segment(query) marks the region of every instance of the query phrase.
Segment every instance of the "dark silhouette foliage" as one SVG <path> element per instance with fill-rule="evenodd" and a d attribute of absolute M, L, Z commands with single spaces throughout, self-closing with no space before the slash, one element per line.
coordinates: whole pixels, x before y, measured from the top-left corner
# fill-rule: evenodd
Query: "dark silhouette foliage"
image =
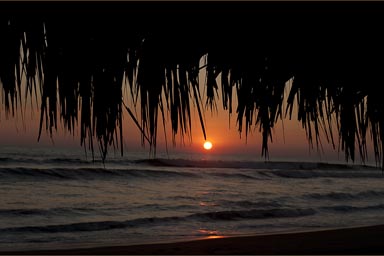
<path fill-rule="evenodd" d="M 134 99 L 140 103 L 141 120 L 136 120 L 146 140 L 155 148 L 158 118 L 166 118 L 169 110 L 173 134 L 189 134 L 191 127 L 191 103 L 197 107 L 203 131 L 205 135 L 202 113 L 206 105 L 214 109 L 216 91 L 221 86 L 223 107 L 232 113 L 232 102 L 237 98 L 236 110 L 239 131 L 247 133 L 252 126 L 258 126 L 262 137 L 262 154 L 268 157 L 268 141 L 272 139 L 272 128 L 281 117 L 296 118 L 306 130 L 308 141 L 320 145 L 320 136 L 323 132 L 328 143 L 336 144 L 332 126 L 337 125 L 339 142 L 347 160 L 355 161 L 356 145 L 363 162 L 367 156 L 367 135 L 372 137 L 376 161 L 383 161 L 384 109 L 380 87 L 382 82 L 384 52 L 382 30 L 384 22 L 384 2 L 224 2 L 106 2 L 0 2 L 0 77 L 6 111 L 13 113 L 26 97 L 41 97 L 40 134 L 44 128 L 52 133 L 60 119 L 69 131 L 74 130 L 80 117 L 81 144 L 94 148 L 92 142 L 95 137 L 105 158 L 109 146 L 122 143 L 123 81 L 127 80 Z M 198 79 L 201 69 L 199 59 L 207 55 L 206 103 L 202 102 Z M 21 78 L 25 74 L 29 95 L 21 95 Z M 287 99 L 283 98 L 286 82 L 292 78 L 293 83 Z M 295 97 L 298 111 L 298 117 L 291 116 Z M 287 101 L 287 108 L 283 109 L 283 101 Z M 220 74 L 221 84 L 217 83 Z"/>

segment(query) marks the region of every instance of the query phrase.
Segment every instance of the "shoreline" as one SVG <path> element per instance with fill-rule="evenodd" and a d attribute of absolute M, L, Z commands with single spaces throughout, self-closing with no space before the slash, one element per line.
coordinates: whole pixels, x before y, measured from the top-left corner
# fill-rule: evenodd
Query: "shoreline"
<path fill-rule="evenodd" d="M 49 250 L 14 251 L 0 252 L 1 255 L 108 255 L 187 255 L 209 255 L 262 254 L 266 255 L 281 254 L 340 254 L 384 254 L 384 225 L 369 226 L 297 232 L 267 234 L 263 235 L 240 236 L 230 237 L 201 239 L 188 241 L 120 246 L 107 246 L 101 247 Z"/>

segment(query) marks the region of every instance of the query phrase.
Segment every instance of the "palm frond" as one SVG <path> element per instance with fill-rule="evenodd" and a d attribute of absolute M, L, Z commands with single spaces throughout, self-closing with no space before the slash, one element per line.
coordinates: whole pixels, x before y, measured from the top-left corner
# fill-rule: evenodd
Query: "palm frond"
<path fill-rule="evenodd" d="M 305 130 L 309 144 L 321 148 L 323 138 L 335 147 L 334 133 L 338 135 L 339 144 L 347 160 L 355 161 L 357 149 L 363 162 L 367 159 L 367 136 L 371 135 L 376 162 L 384 161 L 384 104 L 375 87 L 381 83 L 384 66 L 381 62 L 384 56 L 383 40 L 378 32 L 384 20 L 379 4 L 354 4 L 347 10 L 340 4 L 280 3 L 278 8 L 272 3 L 223 3 L 222 9 L 200 3 L 168 3 L 161 5 L 154 3 L 155 9 L 149 9 L 142 3 L 97 3 L 92 10 L 80 5 L 78 10 L 63 3 L 39 3 L 40 9 L 33 6 L 20 11 L 14 3 L 0 3 L 0 77 L 6 113 L 14 114 L 23 101 L 34 94 L 41 104 L 39 138 L 45 129 L 51 135 L 60 121 L 70 133 L 80 126 L 81 144 L 93 151 L 95 138 L 104 160 L 110 147 L 120 148 L 123 154 L 123 91 L 129 91 L 134 105 L 140 108 L 139 119 L 131 110 L 127 112 L 139 125 L 142 132 L 142 143 L 148 142 L 155 153 L 159 111 L 163 120 L 170 118 L 173 142 L 176 135 L 191 136 L 191 104 L 196 106 L 203 134 L 206 138 L 202 100 L 199 82 L 199 60 L 206 55 L 206 106 L 212 111 L 217 108 L 217 99 L 221 95 L 222 107 L 231 114 L 233 101 L 237 99 L 236 113 L 239 132 L 248 135 L 252 127 L 258 128 L 262 137 L 262 155 L 269 157 L 268 147 L 275 124 L 284 117 L 294 118 L 294 109 L 297 109 L 297 119 Z M 284 95 L 286 82 L 292 79 L 292 86 L 288 95 Z M 365 19 L 360 23 L 355 20 L 357 13 L 364 15 Z M 26 82 L 27 95 L 21 95 L 24 77 Z M 152 15 L 161 13 L 161 18 L 154 23 Z M 355 37 L 365 38 L 364 44 L 356 43 Z M 181 23 L 182 29 L 175 29 L 175 22 Z M 122 88 L 125 83 L 130 88 Z"/>

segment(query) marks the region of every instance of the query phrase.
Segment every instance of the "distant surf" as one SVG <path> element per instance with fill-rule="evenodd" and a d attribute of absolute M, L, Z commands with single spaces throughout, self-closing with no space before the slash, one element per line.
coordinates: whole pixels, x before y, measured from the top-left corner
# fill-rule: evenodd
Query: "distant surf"
<path fill-rule="evenodd" d="M 47 179 L 78 179 L 101 178 L 179 178 L 187 177 L 192 178 L 197 178 L 203 175 L 208 175 L 220 178 L 259 179 L 264 179 L 274 177 L 306 179 L 320 177 L 349 177 L 351 178 L 370 177 L 374 178 L 383 176 L 382 172 L 377 167 L 371 166 L 338 164 L 324 163 L 300 162 L 273 162 L 206 160 L 166 159 L 141 159 L 137 160 L 117 159 L 108 160 L 103 166 L 100 161 L 85 160 L 78 158 L 47 158 L 43 159 L 27 158 L 11 158 L 9 157 L 0 159 L 0 177 L 4 179 L 9 178 L 32 179 L 30 178 Z M 236 173 L 226 171 L 226 169 L 236 169 L 240 171 Z M 216 171 L 212 172 L 205 169 L 219 169 Z M 200 170 L 191 172 L 190 168 Z M 252 172 L 245 170 L 253 170 Z"/>

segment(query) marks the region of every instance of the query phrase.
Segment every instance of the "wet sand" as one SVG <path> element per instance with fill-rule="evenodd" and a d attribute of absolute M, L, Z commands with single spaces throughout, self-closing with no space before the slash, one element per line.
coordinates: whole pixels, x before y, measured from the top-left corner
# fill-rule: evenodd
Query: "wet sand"
<path fill-rule="evenodd" d="M 349 254 L 384 254 L 384 225 L 361 227 L 291 233 L 286 233 L 263 235 L 232 237 L 206 239 L 180 242 L 148 244 L 138 245 L 85 248 L 78 249 L 52 250 L 27 251 L 9 252 L 0 252 L 0 254 L 12 254 L 59 255 L 82 255 L 86 254 L 91 255 L 131 255 L 211 255 L 215 254 L 220 255 L 229 254 L 233 255 L 246 254 L 286 254 L 308 254 Z"/>

